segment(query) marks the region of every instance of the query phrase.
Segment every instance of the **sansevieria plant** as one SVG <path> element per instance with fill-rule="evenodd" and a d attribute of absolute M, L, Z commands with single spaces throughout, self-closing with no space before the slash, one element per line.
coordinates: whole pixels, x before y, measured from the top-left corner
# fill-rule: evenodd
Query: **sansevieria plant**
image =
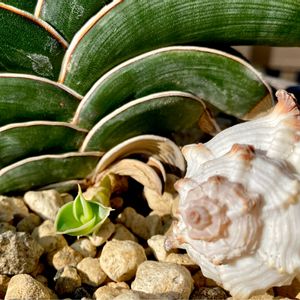
<path fill-rule="evenodd" d="M 79 183 L 103 186 L 103 178 L 110 173 L 131 176 L 149 188 L 161 193 L 166 176 L 165 166 L 184 175 L 185 163 L 176 142 L 176 135 L 187 135 L 190 129 L 198 128 L 200 132 L 213 133 L 219 130 L 219 126 L 215 118 L 221 112 L 243 120 L 251 119 L 272 106 L 273 100 L 271 89 L 260 74 L 251 65 L 228 47 L 232 45 L 247 44 L 259 44 L 281 46 L 300 46 L 300 3 L 295 0 L 184 0 L 125 0 L 105 1 L 31 0 L 25 1 L 7 0 L 0 3 L 0 194 L 18 193 L 31 189 L 53 187 L 65 190 Z M 64 211 L 74 212 L 76 227 L 93 219 L 93 211 L 85 206 L 84 198 L 80 192 L 73 209 L 69 207 Z M 86 234 L 95 229 L 101 220 L 96 218 L 97 222 L 85 227 L 83 231 L 71 230 L 73 234 Z M 131 154 L 143 154 L 143 161 L 125 157 Z M 71 229 L 62 226 L 60 231 L 65 232 Z M 101 211 L 95 205 L 94 213 Z M 84 215 L 79 218 L 76 209 Z"/>

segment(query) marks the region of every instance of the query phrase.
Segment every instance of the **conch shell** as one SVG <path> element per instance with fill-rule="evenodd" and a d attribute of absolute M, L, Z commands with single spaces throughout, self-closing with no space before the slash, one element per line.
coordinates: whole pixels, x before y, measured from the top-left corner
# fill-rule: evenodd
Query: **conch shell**
<path fill-rule="evenodd" d="M 277 92 L 278 104 L 265 116 L 252 121 L 234 126 L 220 133 L 206 144 L 188 145 L 183 148 L 183 153 L 187 161 L 187 173 L 185 178 L 178 181 L 175 186 L 179 193 L 178 221 L 174 224 L 171 235 L 166 239 L 166 248 L 178 247 L 185 249 L 192 259 L 201 267 L 203 274 L 219 283 L 238 299 L 247 298 L 254 294 L 262 293 L 273 286 L 288 285 L 300 272 L 300 184 L 299 167 L 300 152 L 299 148 L 300 120 L 299 111 L 293 96 L 283 91 Z"/>

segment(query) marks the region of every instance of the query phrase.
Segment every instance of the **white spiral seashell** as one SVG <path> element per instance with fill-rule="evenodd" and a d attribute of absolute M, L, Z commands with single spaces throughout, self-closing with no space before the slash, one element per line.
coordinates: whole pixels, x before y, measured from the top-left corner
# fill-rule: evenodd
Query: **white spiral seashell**
<path fill-rule="evenodd" d="M 174 224 L 172 234 L 166 240 L 166 248 L 182 247 L 201 268 L 204 275 L 217 281 L 234 296 L 240 299 L 261 293 L 273 286 L 288 285 L 300 272 L 300 194 L 299 167 L 293 163 L 299 161 L 298 139 L 299 133 L 299 111 L 291 95 L 281 91 L 277 93 L 280 101 L 269 114 L 259 119 L 238 125 L 224 131 L 206 144 L 191 145 L 184 147 L 183 151 L 189 168 L 186 177 L 178 181 L 175 186 L 179 193 L 178 222 Z M 251 145 L 235 144 L 237 142 Z"/>

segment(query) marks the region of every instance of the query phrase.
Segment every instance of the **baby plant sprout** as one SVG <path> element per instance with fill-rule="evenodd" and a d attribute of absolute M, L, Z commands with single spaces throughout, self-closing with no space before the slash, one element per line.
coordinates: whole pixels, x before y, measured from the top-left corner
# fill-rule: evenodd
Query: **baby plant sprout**
<path fill-rule="evenodd" d="M 93 187 L 93 195 L 89 200 L 82 192 L 80 185 L 78 185 L 78 194 L 74 200 L 64 205 L 59 211 L 56 218 L 55 227 L 58 234 L 66 234 L 76 236 L 88 235 L 96 232 L 107 219 L 112 209 L 110 206 L 111 186 L 109 176 L 105 176 L 98 187 Z"/>

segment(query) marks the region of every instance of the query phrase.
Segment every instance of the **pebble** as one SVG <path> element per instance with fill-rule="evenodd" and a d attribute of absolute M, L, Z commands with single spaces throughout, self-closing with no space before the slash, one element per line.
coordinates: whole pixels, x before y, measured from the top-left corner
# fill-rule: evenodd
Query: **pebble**
<path fill-rule="evenodd" d="M 100 265 L 100 260 L 97 258 L 88 257 L 84 258 L 78 263 L 77 268 L 79 274 L 83 283 L 84 283 L 91 286 L 97 287 L 99 286 L 106 280 L 107 276 L 102 269 Z"/>
<path fill-rule="evenodd" d="M 67 245 L 67 241 L 65 239 L 63 235 L 58 235 L 56 234 L 53 222 L 49 220 L 45 220 L 41 225 L 34 229 L 32 235 L 35 240 L 44 248 L 46 254 L 47 253 L 48 253 L 61 248 Z"/>
<path fill-rule="evenodd" d="M 7 288 L 10 280 L 10 277 L 6 275 L 1 275 L 0 273 L 0 299 L 4 299 L 4 297 L 6 293 Z"/>
<path fill-rule="evenodd" d="M 192 293 L 190 297 L 190 300 L 216 300 L 227 299 L 227 295 L 225 291 L 222 288 L 218 287 L 209 288 L 207 287 L 202 287 L 198 289 L 195 289 Z"/>
<path fill-rule="evenodd" d="M 140 237 L 146 240 L 150 238 L 150 235 L 148 225 L 146 221 L 146 218 L 140 214 L 137 213 L 134 208 L 130 207 L 126 207 L 120 215 L 119 215 L 117 220 L 128 228 L 135 234 Z"/>
<path fill-rule="evenodd" d="M 115 282 L 111 281 L 113 282 L 109 282 L 108 281 L 107 286 L 118 289 L 130 289 L 129 285 L 125 282 L 124 281 L 122 282 Z"/>
<path fill-rule="evenodd" d="M 115 296 L 114 300 L 141 300 L 140 296 L 138 294 L 131 290 L 126 290 L 128 291 L 124 291 L 116 297 Z"/>
<path fill-rule="evenodd" d="M 37 215 L 33 213 L 29 213 L 27 216 L 22 219 L 17 223 L 16 227 L 19 232 L 26 232 L 31 234 L 35 228 L 39 226 L 41 223 L 42 222 L 40 217 Z"/>
<path fill-rule="evenodd" d="M 59 296 L 67 295 L 73 293 L 76 289 L 77 288 L 81 286 L 81 278 L 78 273 L 76 268 L 72 266 L 68 265 L 63 268 L 63 270 L 58 272 L 58 273 L 54 278 L 56 282 L 55 285 L 55 290 Z"/>
<path fill-rule="evenodd" d="M 115 281 L 125 281 L 129 280 L 133 278 L 139 265 L 147 259 L 143 247 L 137 243 L 132 241 L 121 241 L 115 240 L 107 242 L 103 248 L 100 258 L 100 264 L 103 270 L 108 276 L 110 278 Z"/>
<path fill-rule="evenodd" d="M 74 250 L 80 253 L 84 257 L 94 257 L 96 256 L 96 252 L 97 250 L 95 245 L 87 238 L 81 238 L 77 240 L 70 246 L 74 249 Z"/>
<path fill-rule="evenodd" d="M 54 292 L 32 277 L 27 274 L 20 274 L 12 277 L 9 282 L 6 294 L 4 300 L 27 299 L 58 299 Z"/>
<path fill-rule="evenodd" d="M 169 253 L 170 252 L 166 251 L 164 245 L 166 237 L 162 235 L 155 235 L 153 236 L 147 240 L 147 242 L 153 253 L 155 257 L 158 261 L 164 261 L 166 260 Z"/>
<path fill-rule="evenodd" d="M 28 209 L 26 206 L 22 198 L 8 197 L 4 196 L 0 196 L 0 222 L 8 222 L 12 221 L 15 216 L 26 217 L 29 213 Z"/>
<path fill-rule="evenodd" d="M 55 221 L 56 216 L 58 211 L 60 207 L 64 205 L 64 201 L 56 190 L 48 190 L 44 191 L 30 191 L 26 193 L 25 192 L 24 199 L 25 202 L 31 210 L 37 214 L 43 219 L 49 219 L 53 221 Z"/>
<path fill-rule="evenodd" d="M 29 234 L 21 232 L 8 231 L 0 234 L 0 274 L 10 275 L 14 275 L 24 273 L 29 273 L 33 272 L 39 263 L 39 259 L 43 252 L 43 249 Z"/>
<path fill-rule="evenodd" d="M 165 260 L 166 262 L 175 263 L 184 266 L 189 270 L 194 272 L 195 271 L 199 269 L 199 266 L 191 259 L 187 253 L 169 253 L 166 258 Z"/>
<path fill-rule="evenodd" d="M 47 258 L 48 262 L 57 270 L 59 270 L 67 266 L 67 265 L 76 266 L 83 258 L 83 256 L 78 252 L 69 246 L 66 246 L 58 250 L 53 253 L 50 253 Z"/>
<path fill-rule="evenodd" d="M 116 224 L 115 228 L 115 232 L 112 237 L 112 240 L 129 240 L 137 242 L 138 241 L 137 237 L 133 236 L 135 235 L 129 231 L 124 225 L 120 224 Z"/>
<path fill-rule="evenodd" d="M 89 236 L 89 238 L 91 242 L 94 246 L 98 247 L 104 244 L 111 236 L 114 232 L 115 230 L 115 226 L 112 222 L 108 221 L 104 223 L 98 231 L 91 236 Z"/>
<path fill-rule="evenodd" d="M 0 234 L 1 234 L 7 231 L 16 231 L 16 228 L 12 225 L 6 222 L 0 222 Z"/>
<path fill-rule="evenodd" d="M 162 224 L 160 216 L 153 214 L 148 215 L 150 216 L 145 217 L 142 215 L 136 212 L 134 208 L 130 207 L 128 207 L 124 209 L 124 210 L 118 217 L 117 221 L 121 223 L 131 230 L 134 234 L 146 240 L 150 238 L 153 235 L 159 234 L 161 232 Z"/>
<path fill-rule="evenodd" d="M 107 286 L 103 286 L 101 287 L 100 287 L 94 292 L 93 297 L 94 299 L 99 300 L 109 300 L 116 299 L 114 298 L 118 296 L 123 292 L 125 292 L 129 289 L 119 289 Z"/>
<path fill-rule="evenodd" d="M 135 279 L 131 284 L 131 288 L 134 290 L 152 294 L 159 293 L 167 293 L 169 292 L 178 293 L 180 299 L 188 299 L 192 291 L 193 287 L 193 280 L 189 271 L 184 267 L 176 264 L 170 263 L 151 261 L 145 261 L 138 267 Z"/>

